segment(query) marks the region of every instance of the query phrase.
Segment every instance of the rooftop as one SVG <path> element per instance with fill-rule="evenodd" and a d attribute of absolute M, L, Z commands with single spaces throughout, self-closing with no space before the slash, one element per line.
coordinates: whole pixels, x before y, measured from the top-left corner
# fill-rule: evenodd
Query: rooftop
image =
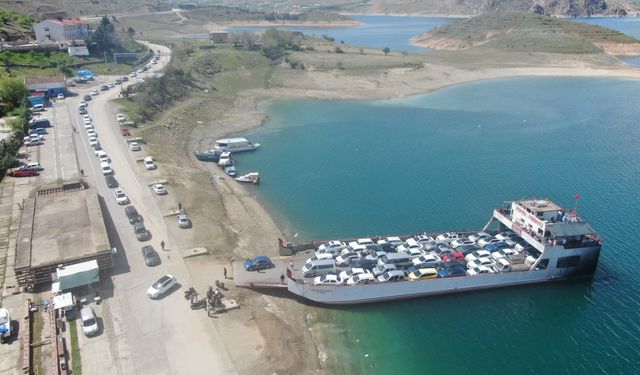
<path fill-rule="evenodd" d="M 64 77 L 60 76 L 61 77 L 26 77 L 25 80 L 25 84 L 30 85 L 34 84 L 55 83 L 62 83 L 64 84 L 66 82 Z"/>
<path fill-rule="evenodd" d="M 545 199 L 539 199 L 537 200 L 525 200 L 516 202 L 522 206 L 534 212 L 541 212 L 558 211 L 565 210 L 553 202 Z"/>
<path fill-rule="evenodd" d="M 40 194 L 25 201 L 21 227 L 19 234 L 15 268 L 26 267 L 36 267 L 51 264 L 63 263 L 67 261 L 89 256 L 110 248 L 102 212 L 96 191 L 89 189 L 84 190 L 60 191 L 45 194 Z"/>
<path fill-rule="evenodd" d="M 81 20 L 78 18 L 73 18 L 71 19 L 51 19 L 50 21 L 63 25 L 67 26 L 74 25 L 85 25 L 89 24 L 89 22 Z"/>

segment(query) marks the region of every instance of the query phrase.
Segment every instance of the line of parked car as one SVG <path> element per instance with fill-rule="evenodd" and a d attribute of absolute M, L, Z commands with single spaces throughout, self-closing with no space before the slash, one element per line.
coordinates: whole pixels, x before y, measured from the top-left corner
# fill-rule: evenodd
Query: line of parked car
<path fill-rule="evenodd" d="M 314 278 L 313 283 L 317 285 L 349 285 L 408 280 L 414 280 L 475 275 L 528 269 L 541 254 L 510 230 L 493 236 L 482 231 L 466 237 L 453 232 L 443 233 L 435 238 L 425 235 L 420 235 L 402 240 L 398 237 L 386 237 L 375 242 L 369 238 L 363 238 L 347 243 L 338 240 L 330 241 L 319 246 L 312 257 L 307 260 L 302 268 L 303 277 Z"/>

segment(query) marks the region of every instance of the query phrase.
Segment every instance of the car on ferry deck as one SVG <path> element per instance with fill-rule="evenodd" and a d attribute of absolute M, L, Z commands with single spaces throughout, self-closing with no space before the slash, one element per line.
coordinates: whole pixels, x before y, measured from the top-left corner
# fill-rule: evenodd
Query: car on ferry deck
<path fill-rule="evenodd" d="M 373 283 L 377 280 L 376 279 L 372 274 L 368 274 L 364 273 L 366 274 L 359 274 L 352 277 L 347 280 L 346 283 L 347 285 L 366 284 Z"/>
<path fill-rule="evenodd" d="M 478 246 L 482 246 L 483 247 L 489 244 L 493 244 L 498 242 L 502 242 L 498 239 L 494 238 L 491 238 L 487 239 L 481 239 L 477 242 Z"/>
<path fill-rule="evenodd" d="M 386 272 L 377 277 L 378 282 L 392 282 L 401 281 L 405 280 L 406 276 L 405 277 L 405 272 L 401 270 L 389 270 L 391 271 L 386 271 Z"/>
<path fill-rule="evenodd" d="M 472 268 L 467 270 L 466 272 L 468 276 L 475 276 L 481 274 L 488 274 L 495 273 L 495 272 L 492 268 L 482 265 L 479 266 L 474 268 Z"/>
<path fill-rule="evenodd" d="M 468 239 L 476 243 L 481 239 L 489 239 L 493 237 L 489 234 L 485 232 L 478 232 L 474 234 L 468 236 Z"/>
<path fill-rule="evenodd" d="M 355 259 L 350 262 L 350 267 L 362 268 L 365 269 L 370 270 L 375 267 L 377 266 L 377 260 L 371 260 L 360 258 L 359 259 Z"/>
<path fill-rule="evenodd" d="M 502 241 L 503 241 L 510 238 L 515 237 L 516 235 L 514 232 L 510 231 L 505 231 L 495 235 L 495 239 L 496 238 Z"/>
<path fill-rule="evenodd" d="M 483 266 L 492 267 L 494 264 L 494 260 L 489 257 L 483 257 L 485 258 L 480 258 L 473 261 L 468 262 L 467 265 L 467 269 L 471 269 L 475 268 L 479 266 Z"/>
<path fill-rule="evenodd" d="M 338 276 L 333 274 L 329 274 L 327 275 L 319 276 L 314 278 L 313 285 L 337 285 L 342 284 L 342 282 Z"/>
<path fill-rule="evenodd" d="M 434 279 L 438 277 L 438 272 L 436 268 L 423 268 L 416 270 L 408 274 L 408 278 L 411 280 L 430 279 Z"/>
<path fill-rule="evenodd" d="M 336 265 L 339 266 L 348 266 L 352 260 L 354 260 L 360 258 L 359 254 L 355 252 L 347 252 L 349 253 L 342 254 L 336 258 Z"/>
<path fill-rule="evenodd" d="M 341 250 L 347 247 L 345 243 L 341 241 L 334 240 L 321 244 L 316 251 L 316 255 L 325 253 L 329 253 L 333 255 L 334 256 L 338 254 Z"/>
<path fill-rule="evenodd" d="M 492 253 L 487 250 L 477 250 L 465 256 L 465 260 L 466 262 L 470 262 L 478 259 L 484 257 L 490 257 Z"/>
<path fill-rule="evenodd" d="M 461 238 L 460 238 L 451 242 L 451 245 L 450 243 L 451 248 L 455 249 L 463 245 L 475 245 L 475 242 L 469 239 Z"/>
<path fill-rule="evenodd" d="M 454 277 L 467 276 L 465 268 L 461 267 L 448 267 L 446 268 L 440 268 L 438 272 L 438 276 L 442 278 Z"/>
<path fill-rule="evenodd" d="M 377 277 L 383 274 L 384 272 L 392 270 L 396 270 L 397 268 L 395 265 L 391 264 L 384 264 L 374 267 L 372 270 L 373 276 Z"/>
<path fill-rule="evenodd" d="M 363 269 L 364 268 L 350 268 L 350 269 L 340 272 L 339 277 L 342 283 L 346 282 L 346 281 L 354 276 L 362 274 L 369 274 L 372 272 L 371 271 Z"/>
<path fill-rule="evenodd" d="M 506 257 L 508 255 L 513 255 L 518 253 L 515 250 L 508 248 L 504 249 L 501 249 L 491 254 L 491 257 L 495 260 Z"/>

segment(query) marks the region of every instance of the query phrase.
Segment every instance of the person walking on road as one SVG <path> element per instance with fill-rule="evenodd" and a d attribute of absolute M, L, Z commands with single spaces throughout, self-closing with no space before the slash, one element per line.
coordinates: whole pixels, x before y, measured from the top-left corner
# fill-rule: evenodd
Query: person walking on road
<path fill-rule="evenodd" d="M 294 268 L 294 264 L 293 260 L 291 260 L 289 266 L 290 264 L 290 268 L 293 272 Z"/>
<path fill-rule="evenodd" d="M 227 271 L 226 267 L 224 268 L 223 269 L 224 279 L 225 279 L 229 278 L 227 276 Z"/>
<path fill-rule="evenodd" d="M 178 202 L 178 205 L 179 211 L 182 211 L 182 203 L 180 202 Z"/>
<path fill-rule="evenodd" d="M 160 244 L 163 251 L 165 250 L 165 242 L 163 241 L 162 240 Z"/>

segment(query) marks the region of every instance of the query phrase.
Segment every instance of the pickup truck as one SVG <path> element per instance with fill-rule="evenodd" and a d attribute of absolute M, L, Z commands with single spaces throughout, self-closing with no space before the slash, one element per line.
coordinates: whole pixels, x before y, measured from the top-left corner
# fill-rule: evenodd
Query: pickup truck
<path fill-rule="evenodd" d="M 502 258 L 495 261 L 494 265 L 492 267 L 494 271 L 499 273 L 519 271 L 527 271 L 531 267 L 523 263 L 519 263 L 513 264 L 504 258 Z"/>
<path fill-rule="evenodd" d="M 6 343 L 12 334 L 11 327 L 11 320 L 9 312 L 6 308 L 0 308 L 0 343 Z"/>

